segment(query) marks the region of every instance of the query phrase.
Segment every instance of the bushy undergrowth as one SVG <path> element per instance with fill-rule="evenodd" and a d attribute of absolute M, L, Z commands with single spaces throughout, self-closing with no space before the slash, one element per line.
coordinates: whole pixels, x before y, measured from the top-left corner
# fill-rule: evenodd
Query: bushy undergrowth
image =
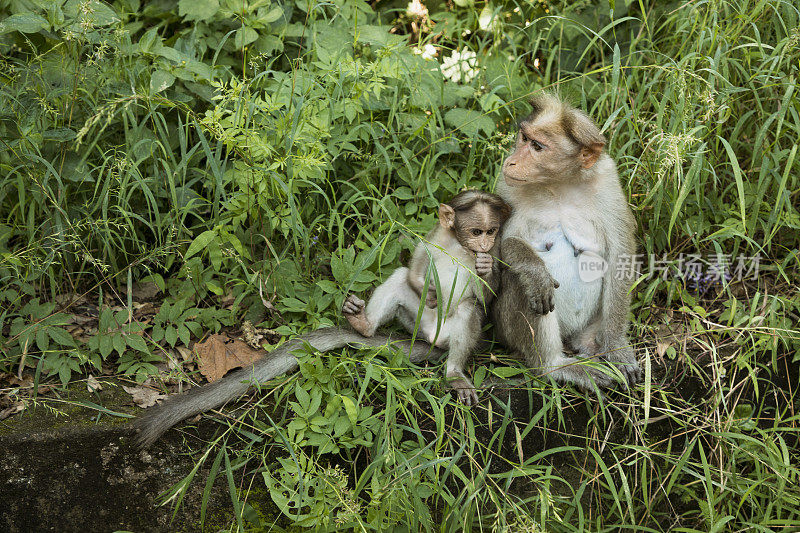
<path fill-rule="evenodd" d="M 305 358 L 300 374 L 276 390 L 281 408 L 268 416 L 260 409 L 240 425 L 238 456 L 225 447 L 208 451 L 213 475 L 226 469 L 240 528 L 269 526 L 273 521 L 248 505 L 234 482 L 265 485 L 282 518 L 305 527 L 430 530 L 766 530 L 799 528 L 797 409 L 800 215 L 798 64 L 800 60 L 800 16 L 793 2 L 744 0 L 692 2 L 419 2 L 189 0 L 149 2 L 0 0 L 0 371 L 57 374 L 65 385 L 74 373 L 109 365 L 143 382 L 176 344 L 249 321 L 284 336 L 335 322 L 345 294 L 366 291 L 406 258 L 417 234 L 431 227 L 436 205 L 464 187 L 491 189 L 529 95 L 542 90 L 558 91 L 601 123 L 636 215 L 644 269 L 634 297 L 634 340 L 648 379 L 636 392 L 598 400 L 526 379 L 530 405 L 522 419 L 500 402 L 481 406 L 476 417 L 453 406 L 433 369 L 412 368 L 394 353 L 349 352 Z M 166 302 L 151 325 L 134 320 L 133 286 L 142 280 L 157 283 Z M 97 329 L 78 339 L 65 328 L 77 302 L 89 300 L 98 308 Z M 481 359 L 475 382 L 522 372 Z M 727 263 L 730 277 L 708 273 Z"/>

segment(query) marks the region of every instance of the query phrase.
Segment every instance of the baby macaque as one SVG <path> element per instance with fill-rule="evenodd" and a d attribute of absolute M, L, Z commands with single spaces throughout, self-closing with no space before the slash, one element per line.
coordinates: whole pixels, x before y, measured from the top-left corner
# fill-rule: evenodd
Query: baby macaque
<path fill-rule="evenodd" d="M 415 330 L 432 345 L 449 350 L 446 375 L 449 384 L 457 393 L 459 399 L 468 406 L 476 404 L 478 400 L 474 385 L 463 370 L 480 337 L 484 312 L 494 289 L 494 259 L 490 254 L 501 226 L 511 213 L 510 207 L 496 195 L 478 191 L 464 191 L 455 196 L 451 201 L 439 206 L 439 223 L 416 248 L 408 267 L 400 267 L 381 285 L 377 287 L 368 303 L 352 294 L 345 300 L 342 311 L 353 328 L 366 337 L 372 337 L 378 327 L 395 318 L 412 334 Z M 435 290 L 437 278 L 440 291 Z"/>

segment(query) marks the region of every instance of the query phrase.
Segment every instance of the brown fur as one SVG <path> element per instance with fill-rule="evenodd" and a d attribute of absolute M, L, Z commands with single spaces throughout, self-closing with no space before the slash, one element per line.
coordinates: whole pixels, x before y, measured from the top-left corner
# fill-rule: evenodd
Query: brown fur
<path fill-rule="evenodd" d="M 507 346 L 524 354 L 529 365 L 560 381 L 577 383 L 580 387 L 609 386 L 619 377 L 628 385 L 639 379 L 640 372 L 633 350 L 626 337 L 632 278 L 620 279 L 615 275 L 622 256 L 635 253 L 634 220 L 620 185 L 614 162 L 604 151 L 605 139 L 595 124 L 584 114 L 550 94 L 532 100 L 533 112 L 521 122 L 514 149 L 503 165 L 504 182 L 499 184 L 498 192 L 514 209 L 500 239 L 500 257 L 507 266 L 501 273 L 501 289 L 492 309 L 497 334 Z M 605 262 L 609 269 L 600 278 L 589 281 L 579 277 L 579 261 L 588 258 Z M 571 357 L 564 354 L 565 345 L 578 351 L 582 357 Z M 611 368 L 590 364 L 593 359 L 612 363 Z"/>
<path fill-rule="evenodd" d="M 447 380 L 465 404 L 472 405 L 478 401 L 474 386 L 464 371 L 465 364 L 479 340 L 484 308 L 497 284 L 492 256 L 488 253 L 494 246 L 500 227 L 510 214 L 510 207 L 497 196 L 479 191 L 464 191 L 439 207 L 439 224 L 416 248 L 409 266 L 398 269 L 376 290 L 367 304 L 355 295 L 349 295 L 343 306 L 343 314 L 354 328 L 365 336 L 372 336 L 377 328 L 395 317 L 410 331 L 419 330 L 419 335 L 440 347 L 449 349 L 447 364 Z M 446 307 L 441 314 L 431 311 L 441 304 Z M 477 275 L 483 278 L 481 282 L 468 279 Z M 420 314 L 420 302 L 424 297 L 425 305 Z M 484 281 L 493 291 L 485 290 Z M 432 265 L 435 271 L 427 272 Z"/>

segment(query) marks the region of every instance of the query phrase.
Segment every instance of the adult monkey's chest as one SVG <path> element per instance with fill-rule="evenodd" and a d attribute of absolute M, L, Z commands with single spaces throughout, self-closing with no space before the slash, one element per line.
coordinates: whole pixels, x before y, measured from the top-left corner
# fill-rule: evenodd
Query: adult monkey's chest
<path fill-rule="evenodd" d="M 587 214 L 597 212 L 590 207 L 576 202 L 560 202 L 532 202 L 524 208 L 515 208 L 504 228 L 502 238 L 517 237 L 529 244 L 542 260 L 550 273 L 559 283 L 560 287 L 555 292 L 555 305 L 561 327 L 562 333 L 568 335 L 582 329 L 594 315 L 602 293 L 603 275 L 608 268 L 604 260 L 605 248 L 599 223 Z"/>

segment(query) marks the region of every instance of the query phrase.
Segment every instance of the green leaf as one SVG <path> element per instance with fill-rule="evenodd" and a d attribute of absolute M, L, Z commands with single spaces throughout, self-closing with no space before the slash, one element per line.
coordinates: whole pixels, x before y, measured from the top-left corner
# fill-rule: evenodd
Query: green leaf
<path fill-rule="evenodd" d="M 234 40 L 234 44 L 236 48 L 240 49 L 258 39 L 258 34 L 255 29 L 245 26 L 243 26 L 236 31 Z"/>
<path fill-rule="evenodd" d="M 44 28 L 50 27 L 47 20 L 40 16 L 32 13 L 21 13 L 10 16 L 0 23 L 0 35 L 14 31 L 18 31 L 22 33 L 34 33 Z"/>
<path fill-rule="evenodd" d="M 62 346 L 76 346 L 75 342 L 73 338 L 67 331 L 62 328 L 58 327 L 48 327 L 48 333 L 53 340 L 57 343 Z"/>
<path fill-rule="evenodd" d="M 47 333 L 46 328 L 40 327 L 36 332 L 36 344 L 40 351 L 45 352 L 49 349 L 49 343 L 50 339 Z"/>
<path fill-rule="evenodd" d="M 521 374 L 525 371 L 521 368 L 509 367 L 497 367 L 492 370 L 492 373 L 499 377 L 506 378 Z"/>
<path fill-rule="evenodd" d="M 352 398 L 346 396 L 340 395 L 345 408 L 345 410 L 351 423 L 354 428 L 357 424 L 358 418 L 358 410 Z"/>
<path fill-rule="evenodd" d="M 725 148 L 734 173 L 734 177 L 738 194 L 740 214 L 743 227 L 746 227 L 746 205 L 743 178 L 743 173 L 739 164 L 738 159 L 733 149 L 726 139 L 720 137 L 720 140 Z"/>
<path fill-rule="evenodd" d="M 174 346 L 177 340 L 178 335 L 177 330 L 174 326 L 168 326 L 165 332 L 165 340 L 170 346 Z"/>
<path fill-rule="evenodd" d="M 321 280 L 317 282 L 317 286 L 321 288 L 325 293 L 334 294 L 338 293 L 339 289 L 338 285 L 329 280 Z"/>
<path fill-rule="evenodd" d="M 194 239 L 187 250 L 186 254 L 184 256 L 184 260 L 187 260 L 197 253 L 201 250 L 206 248 L 211 241 L 216 237 L 216 230 L 207 230 Z"/>
<path fill-rule="evenodd" d="M 134 334 L 125 336 L 128 347 L 129 346 L 132 348 L 142 352 L 149 353 L 149 350 L 146 342 L 142 336 Z"/>
<path fill-rule="evenodd" d="M 64 12 L 68 18 L 79 19 L 84 17 L 94 26 L 107 26 L 117 22 L 120 20 L 115 11 L 103 2 L 96 0 L 69 0 L 64 6 Z M 78 25 L 77 20 L 74 26 Z"/>
<path fill-rule="evenodd" d="M 45 140 L 59 141 L 60 142 L 69 141 L 75 139 L 76 135 L 75 131 L 69 128 L 59 128 L 47 130 L 42 133 L 42 139 Z"/>
<path fill-rule="evenodd" d="M 178 51 L 173 48 L 162 45 L 156 48 L 155 53 L 169 60 L 177 63 L 181 61 L 184 57 Z"/>
<path fill-rule="evenodd" d="M 184 345 L 188 346 L 191 337 L 189 329 L 183 323 L 177 330 L 178 336 Z"/>
<path fill-rule="evenodd" d="M 314 49 L 319 59 L 324 63 L 329 64 L 346 56 L 351 54 L 353 41 L 352 37 L 347 30 L 339 26 L 334 26 L 327 23 L 319 23 L 315 26 L 314 37 Z"/>
<path fill-rule="evenodd" d="M 175 76 L 168 72 L 161 70 L 157 70 L 151 75 L 150 84 L 150 93 L 155 94 L 168 88 L 175 82 Z"/>
<path fill-rule="evenodd" d="M 101 355 L 104 359 L 108 357 L 112 351 L 114 346 L 112 336 L 103 334 L 98 334 L 99 342 L 99 350 Z"/>
<path fill-rule="evenodd" d="M 477 111 L 458 108 L 448 111 L 445 115 L 445 122 L 464 133 L 468 137 L 475 137 L 480 129 L 489 136 L 495 131 L 495 124 L 493 120 L 487 116 Z"/>
<path fill-rule="evenodd" d="M 59 378 L 63 386 L 65 386 L 69 383 L 71 376 L 71 371 L 68 366 L 65 364 L 59 368 L 58 373 Z"/>
<path fill-rule="evenodd" d="M 276 21 L 283 15 L 284 11 L 281 6 L 275 6 L 268 12 L 264 15 L 257 18 L 257 21 L 264 24 L 268 24 Z"/>
<path fill-rule="evenodd" d="M 113 336 L 113 342 L 114 348 L 121 357 L 125 353 L 126 347 L 125 336 L 118 334 Z"/>
<path fill-rule="evenodd" d="M 220 5 L 218 0 L 180 0 L 178 4 L 179 10 L 179 15 L 188 21 L 203 21 L 211 19 L 219 10 Z"/>

